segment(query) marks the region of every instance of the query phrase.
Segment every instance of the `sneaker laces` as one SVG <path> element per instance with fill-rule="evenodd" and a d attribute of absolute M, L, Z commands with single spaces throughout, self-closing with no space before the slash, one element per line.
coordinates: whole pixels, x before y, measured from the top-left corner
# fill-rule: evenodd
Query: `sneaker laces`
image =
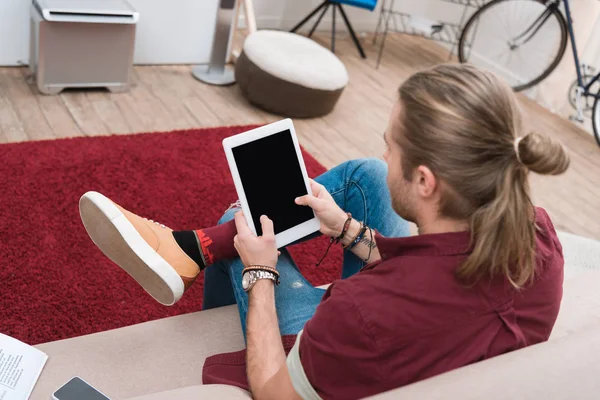
<path fill-rule="evenodd" d="M 241 201 L 239 199 L 235 202 L 230 204 L 229 208 L 226 211 L 226 212 L 232 209 L 237 208 L 241 208 Z"/>
<path fill-rule="evenodd" d="M 165 225 L 160 223 L 156 221 L 151 220 L 153 219 L 144 218 L 146 217 L 142 218 L 161 227 L 162 228 L 166 228 L 166 226 Z"/>

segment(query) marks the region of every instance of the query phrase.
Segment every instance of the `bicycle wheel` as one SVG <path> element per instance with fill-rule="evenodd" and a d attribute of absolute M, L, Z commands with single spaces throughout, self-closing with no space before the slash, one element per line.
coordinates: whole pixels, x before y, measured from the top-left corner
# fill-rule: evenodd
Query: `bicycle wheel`
<path fill-rule="evenodd" d="M 459 39 L 458 54 L 460 62 L 467 62 L 494 72 L 503 78 L 516 92 L 533 86 L 548 76 L 559 63 L 565 52 L 567 43 L 567 23 L 561 12 L 556 9 L 551 10 L 545 21 L 541 24 L 534 23 L 548 10 L 543 0 L 494 0 L 482 7 L 467 21 Z"/>
<path fill-rule="evenodd" d="M 594 102 L 593 110 L 592 115 L 592 124 L 594 136 L 598 145 L 600 146 L 600 103 L 599 98 L 596 98 Z"/>

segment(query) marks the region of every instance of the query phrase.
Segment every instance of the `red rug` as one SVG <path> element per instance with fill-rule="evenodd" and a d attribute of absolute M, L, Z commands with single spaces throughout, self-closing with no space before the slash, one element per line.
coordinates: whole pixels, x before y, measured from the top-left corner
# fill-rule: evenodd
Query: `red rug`
<path fill-rule="evenodd" d="M 0 279 L 0 331 L 30 344 L 36 344 L 120 327 L 165 317 L 201 310 L 203 280 L 199 279 L 175 306 L 165 307 L 154 301 L 127 274 L 105 257 L 93 244 L 86 233 L 79 218 L 78 199 L 87 190 L 99 191 L 133 212 L 161 222 L 174 229 L 189 229 L 214 225 L 230 203 L 237 199 L 221 144 L 222 138 L 247 130 L 252 127 L 225 127 L 174 132 L 70 139 L 0 145 Z M 291 250 L 304 275 L 315 285 L 327 283 L 339 277 L 341 268 L 341 253 L 337 248 L 319 268 L 314 266 L 328 243 L 324 237 L 295 247 Z M 313 177 L 326 170 L 305 151 L 304 155 L 309 175 Z"/>

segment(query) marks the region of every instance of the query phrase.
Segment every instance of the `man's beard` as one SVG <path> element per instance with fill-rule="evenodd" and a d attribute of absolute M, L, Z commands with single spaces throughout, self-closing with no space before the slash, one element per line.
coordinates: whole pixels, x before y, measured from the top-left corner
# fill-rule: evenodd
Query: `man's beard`
<path fill-rule="evenodd" d="M 392 207 L 397 214 L 404 219 L 410 222 L 416 223 L 415 212 L 415 206 L 409 191 L 408 182 L 404 182 L 393 184 L 390 191 L 392 202 Z"/>

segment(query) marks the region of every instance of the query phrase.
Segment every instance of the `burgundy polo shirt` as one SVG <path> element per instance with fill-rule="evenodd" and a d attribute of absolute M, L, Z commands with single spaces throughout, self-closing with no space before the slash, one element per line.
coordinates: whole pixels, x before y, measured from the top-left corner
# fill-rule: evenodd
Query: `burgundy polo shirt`
<path fill-rule="evenodd" d="M 311 385 L 322 398 L 348 399 L 361 398 L 405 385 L 469 364 L 546 340 L 550 335 L 558 313 L 562 296 L 563 272 L 562 249 L 551 221 L 544 209 L 536 208 L 536 220 L 539 230 L 536 240 L 536 276 L 533 284 L 522 290 L 516 290 L 503 278 L 482 280 L 473 287 L 464 286 L 455 276 L 455 270 L 468 256 L 469 236 L 467 232 L 424 235 L 402 238 L 376 238 L 382 260 L 367 266 L 350 278 L 336 281 L 328 288 L 312 319 L 307 322 L 300 338 L 299 351 L 302 367 Z M 203 383 L 225 383 L 247 388 L 243 351 L 208 358 L 203 369 Z M 294 337 L 283 337 L 284 347 L 289 351 Z"/>

